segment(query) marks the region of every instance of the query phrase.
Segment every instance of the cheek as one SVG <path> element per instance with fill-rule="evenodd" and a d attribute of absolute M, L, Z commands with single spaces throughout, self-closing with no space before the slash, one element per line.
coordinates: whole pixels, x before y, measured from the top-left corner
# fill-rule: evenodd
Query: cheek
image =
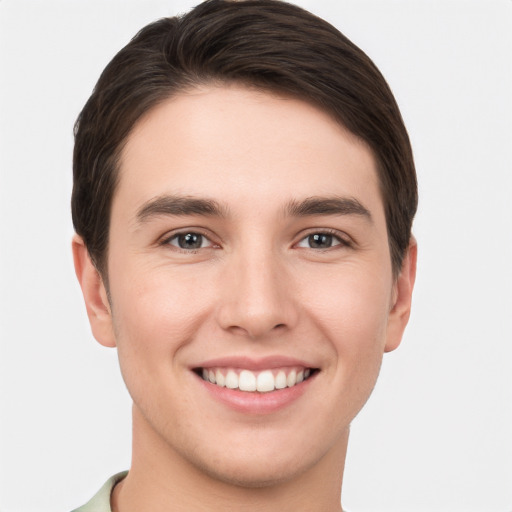
<path fill-rule="evenodd" d="M 352 272 L 340 273 L 330 281 L 328 289 L 318 290 L 310 296 L 310 316 L 314 319 L 316 328 L 322 332 L 324 338 L 329 342 L 333 355 L 332 360 L 336 362 L 328 369 L 337 389 L 346 390 L 343 399 L 349 398 L 359 408 L 364 404 L 375 384 L 380 368 L 385 345 L 391 293 L 391 280 L 384 277 L 384 272 L 359 271 L 352 268 Z"/>
<path fill-rule="evenodd" d="M 144 265 L 144 261 L 135 260 L 135 264 L 120 266 L 115 279 L 111 283 L 111 288 L 114 312 L 117 326 L 124 330 L 118 334 L 131 336 L 137 334 L 132 342 L 141 341 L 141 338 L 151 338 L 156 345 L 161 340 L 172 340 L 186 337 L 187 333 L 200 318 L 207 305 L 211 300 L 204 285 L 204 278 L 199 271 L 182 272 L 165 265 L 156 266 Z M 130 279 L 122 278 L 128 275 Z"/>
<path fill-rule="evenodd" d="M 132 273 L 132 279 L 112 283 L 112 302 L 114 327 L 121 366 L 125 380 L 147 378 L 148 382 L 153 380 L 158 372 L 169 372 L 179 360 L 176 356 L 182 346 L 187 345 L 194 336 L 199 326 L 204 323 L 210 301 L 207 295 L 198 293 L 201 288 L 199 279 L 189 278 L 185 280 L 179 278 L 168 271 L 144 272 L 139 268 L 137 273 Z"/>
<path fill-rule="evenodd" d="M 316 319 L 317 327 L 322 330 L 335 346 L 339 355 L 348 355 L 353 352 L 376 349 L 381 349 L 384 343 L 388 317 L 390 308 L 391 286 L 391 280 L 386 277 L 386 272 L 368 269 L 349 268 L 339 272 L 333 272 L 329 280 L 317 280 L 318 287 L 309 287 L 308 300 L 303 302 L 308 305 L 311 316 Z"/>

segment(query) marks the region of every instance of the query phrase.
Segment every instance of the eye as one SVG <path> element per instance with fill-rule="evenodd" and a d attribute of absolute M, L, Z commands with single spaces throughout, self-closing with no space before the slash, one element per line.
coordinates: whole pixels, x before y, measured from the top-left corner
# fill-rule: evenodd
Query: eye
<path fill-rule="evenodd" d="M 165 243 L 184 250 L 196 250 L 207 247 L 211 247 L 213 245 L 211 241 L 205 236 L 199 233 L 195 232 L 185 232 L 181 233 L 178 233 L 172 236 L 165 241 Z"/>
<path fill-rule="evenodd" d="M 340 245 L 348 245 L 339 237 L 330 233 L 322 232 L 314 233 L 307 236 L 300 241 L 297 245 L 299 247 L 315 249 L 328 249 L 335 246 Z"/>

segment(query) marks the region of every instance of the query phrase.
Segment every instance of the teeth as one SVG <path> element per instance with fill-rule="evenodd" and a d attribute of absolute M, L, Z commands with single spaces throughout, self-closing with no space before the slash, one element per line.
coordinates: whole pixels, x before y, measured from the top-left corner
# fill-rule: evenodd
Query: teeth
<path fill-rule="evenodd" d="M 225 378 L 221 371 L 217 369 L 216 373 L 215 371 L 215 376 L 216 384 L 219 386 L 224 387 L 225 385 Z"/>
<path fill-rule="evenodd" d="M 287 386 L 290 387 L 294 386 L 296 383 L 296 372 L 297 371 L 293 370 L 288 374 L 287 381 Z"/>
<path fill-rule="evenodd" d="M 275 390 L 275 380 L 273 375 L 271 371 L 263 371 L 258 375 L 256 389 L 260 392 L 267 392 Z"/>
<path fill-rule="evenodd" d="M 256 378 L 254 374 L 250 371 L 246 370 L 241 370 L 239 377 L 239 389 L 242 391 L 256 391 Z"/>
<path fill-rule="evenodd" d="M 233 370 L 229 370 L 226 376 L 225 383 L 226 387 L 230 389 L 237 389 L 239 386 L 239 381 L 238 376 Z"/>
<path fill-rule="evenodd" d="M 287 379 L 286 375 L 283 371 L 279 371 L 275 378 L 275 388 L 278 389 L 283 389 L 287 387 Z"/>
<path fill-rule="evenodd" d="M 233 369 L 224 370 L 225 373 L 220 369 L 209 368 L 211 369 L 202 369 L 201 373 L 203 380 L 207 381 L 213 384 L 231 389 L 238 389 L 242 391 L 249 392 L 257 391 L 263 393 L 295 386 L 300 383 L 311 375 L 311 368 L 301 369 L 279 370 L 276 375 L 272 370 L 265 370 L 257 373 L 247 370 L 237 371 Z"/>

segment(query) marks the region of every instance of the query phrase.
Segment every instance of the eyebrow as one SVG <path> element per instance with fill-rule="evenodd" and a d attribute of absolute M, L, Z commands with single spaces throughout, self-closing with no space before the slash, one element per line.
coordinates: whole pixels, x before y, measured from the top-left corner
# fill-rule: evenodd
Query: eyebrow
<path fill-rule="evenodd" d="M 370 211 L 360 203 L 357 199 L 350 197 L 321 197 L 313 196 L 300 201 L 291 200 L 286 209 L 286 213 L 291 216 L 301 217 L 319 215 L 354 215 L 361 216 L 372 222 L 372 217 Z"/>
<path fill-rule="evenodd" d="M 223 218 L 228 216 L 228 208 L 213 199 L 174 195 L 162 195 L 145 202 L 135 215 L 139 223 L 143 223 L 154 217 L 165 215 L 179 216 L 196 215 L 208 217 L 218 217 Z M 314 196 L 299 201 L 291 200 L 285 208 L 285 215 L 296 217 L 304 217 L 318 215 L 356 215 L 364 217 L 372 221 L 371 213 L 357 199 L 348 197 L 324 197 Z"/>
<path fill-rule="evenodd" d="M 162 195 L 145 202 L 138 211 L 136 215 L 137 220 L 141 223 L 148 221 L 150 218 L 165 215 L 179 216 L 196 215 L 211 217 L 223 217 L 227 216 L 227 208 L 223 206 L 215 200 L 185 196 L 171 195 Z"/>

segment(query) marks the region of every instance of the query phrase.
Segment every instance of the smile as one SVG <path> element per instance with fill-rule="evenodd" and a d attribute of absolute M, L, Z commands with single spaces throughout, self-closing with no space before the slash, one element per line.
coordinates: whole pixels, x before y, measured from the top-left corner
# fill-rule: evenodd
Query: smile
<path fill-rule="evenodd" d="M 248 392 L 256 392 L 265 393 L 293 387 L 308 379 L 315 371 L 314 369 L 302 367 L 288 367 L 290 368 L 270 369 L 257 372 L 245 369 L 221 368 L 202 368 L 195 371 L 205 380 L 220 387 Z"/>

